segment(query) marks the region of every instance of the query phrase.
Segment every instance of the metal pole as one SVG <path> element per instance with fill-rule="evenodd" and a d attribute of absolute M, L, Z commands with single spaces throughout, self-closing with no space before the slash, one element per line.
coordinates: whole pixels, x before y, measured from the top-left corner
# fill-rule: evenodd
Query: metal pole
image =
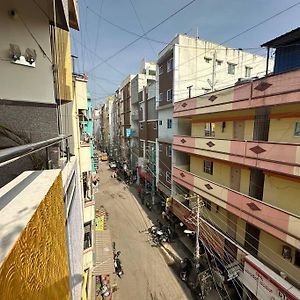
<path fill-rule="evenodd" d="M 197 261 L 200 259 L 200 252 L 199 239 L 200 223 L 200 196 L 198 195 L 196 196 L 197 202 L 197 220 L 196 237 L 196 242 L 195 257 Z"/>
<path fill-rule="evenodd" d="M 212 79 L 212 85 L 211 87 L 213 92 L 215 88 L 215 84 L 216 68 L 216 51 L 214 51 L 213 56 L 213 64 Z"/>
<path fill-rule="evenodd" d="M 152 203 L 154 206 L 155 202 L 155 179 L 154 172 L 155 174 L 154 165 L 154 158 L 155 160 L 154 151 L 154 145 L 152 145 L 151 148 L 151 161 L 152 177 Z"/>

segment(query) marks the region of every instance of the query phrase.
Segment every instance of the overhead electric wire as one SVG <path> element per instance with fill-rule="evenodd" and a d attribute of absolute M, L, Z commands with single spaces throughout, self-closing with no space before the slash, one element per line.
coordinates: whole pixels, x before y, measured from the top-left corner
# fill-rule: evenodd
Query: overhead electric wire
<path fill-rule="evenodd" d="M 132 7 L 136 17 L 141 28 L 143 33 L 147 39 L 147 34 L 144 29 L 144 28 L 140 19 L 136 9 L 133 3 L 133 0 L 129 0 L 130 3 Z M 151 43 L 150 44 L 150 40 L 148 38 L 148 43 L 154 54 L 156 57 L 156 53 Z"/>
<path fill-rule="evenodd" d="M 224 44 L 229 42 L 238 37 L 246 33 L 263 24 L 289 10 L 300 4 L 300 1 L 299 1 L 294 4 L 288 7 L 283 10 L 279 11 L 278 13 L 274 14 L 267 18 L 252 26 L 229 38 L 217 45 L 216 46 L 215 48 L 209 50 L 214 50 L 219 47 L 224 45 Z M 185 61 L 185 62 L 178 65 L 177 67 L 181 66 L 195 59 L 197 59 L 197 57 L 201 56 L 206 53 L 204 52 L 203 52 L 189 60 Z"/>
<path fill-rule="evenodd" d="M 180 12 L 182 11 L 192 4 L 198 0 L 192 0 L 190 1 L 182 7 L 161 21 L 156 25 L 145 32 L 146 33 L 141 36 L 144 36 L 151 32 L 163 24 L 176 15 Z M 104 63 L 105 63 L 113 58 L 134 44 L 142 38 L 143 37 L 141 37 L 136 38 L 136 39 L 124 46 L 120 49 L 105 59 L 104 60 L 103 62 L 97 64 L 92 68 L 87 72 L 91 72 L 93 71 Z"/>
<path fill-rule="evenodd" d="M 96 57 L 102 61 L 112 69 L 118 73 L 123 76 L 126 76 L 126 74 L 121 72 L 120 70 L 114 67 L 114 66 L 107 62 L 104 62 L 104 59 L 101 57 L 94 51 L 88 47 L 80 41 L 74 37 L 73 37 L 75 41 L 79 43 L 81 46 L 85 48 L 89 51 Z"/>

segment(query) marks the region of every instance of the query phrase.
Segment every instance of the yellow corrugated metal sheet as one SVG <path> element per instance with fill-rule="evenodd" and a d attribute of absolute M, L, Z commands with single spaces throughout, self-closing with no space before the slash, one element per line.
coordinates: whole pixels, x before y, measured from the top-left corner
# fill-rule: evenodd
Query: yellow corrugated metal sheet
<path fill-rule="evenodd" d="M 113 274 L 114 272 L 114 268 L 113 253 L 111 237 L 110 232 L 109 230 L 104 230 L 102 231 L 95 231 L 95 266 L 93 270 L 93 275 L 106 275 Z"/>

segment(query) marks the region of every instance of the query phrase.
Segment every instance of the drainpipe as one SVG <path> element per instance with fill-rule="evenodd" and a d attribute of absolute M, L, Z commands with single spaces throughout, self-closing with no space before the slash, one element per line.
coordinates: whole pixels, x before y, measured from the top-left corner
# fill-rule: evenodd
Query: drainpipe
<path fill-rule="evenodd" d="M 267 47 L 267 56 L 266 69 L 265 76 L 269 75 L 268 74 L 269 63 L 270 49 L 271 48 Z"/>

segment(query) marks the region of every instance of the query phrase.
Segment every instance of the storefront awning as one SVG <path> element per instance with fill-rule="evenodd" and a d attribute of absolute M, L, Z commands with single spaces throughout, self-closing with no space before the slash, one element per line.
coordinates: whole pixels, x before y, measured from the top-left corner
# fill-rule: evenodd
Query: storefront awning
<path fill-rule="evenodd" d="M 110 232 L 109 230 L 105 230 L 101 231 L 95 231 L 95 250 L 96 248 L 95 255 L 95 266 L 93 269 L 93 275 L 106 275 L 113 274 L 114 272 L 114 266 L 113 253 L 111 237 Z"/>

